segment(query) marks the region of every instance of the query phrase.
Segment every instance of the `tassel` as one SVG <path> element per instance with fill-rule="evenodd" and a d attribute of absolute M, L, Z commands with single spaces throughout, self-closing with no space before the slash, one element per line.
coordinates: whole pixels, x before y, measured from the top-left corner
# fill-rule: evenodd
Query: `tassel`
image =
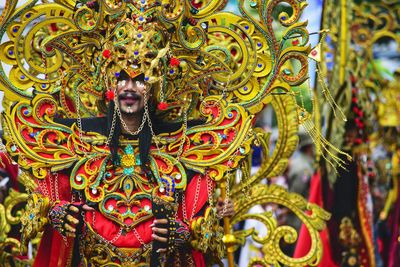
<path fill-rule="evenodd" d="M 309 54 L 308 57 L 314 60 L 317 64 L 317 78 L 320 85 L 322 89 L 322 92 L 326 100 L 329 104 L 330 105 L 332 110 L 335 117 L 337 117 L 336 109 L 337 110 L 338 110 L 343 121 L 347 121 L 347 120 L 346 116 L 342 110 L 337 104 L 332 96 L 330 91 L 328 87 L 325 82 L 325 78 L 326 78 L 323 73 L 323 70 L 321 66 L 322 56 L 321 48 L 327 32 L 329 32 L 326 30 L 322 30 L 322 35 L 320 41 L 312 50 Z"/>
<path fill-rule="evenodd" d="M 352 160 L 352 158 L 349 154 L 342 151 L 330 143 L 315 126 L 312 120 L 308 119 L 302 124 L 316 145 L 317 153 L 323 157 L 335 170 L 336 174 L 337 173 L 336 169 L 334 165 L 331 161 L 332 160 L 341 168 L 345 169 L 344 164 L 345 166 L 345 161 L 336 155 L 338 154 L 346 156 L 348 160 Z M 325 153 L 328 155 L 327 157 Z M 329 155 L 329 160 L 328 158 Z"/>
<path fill-rule="evenodd" d="M 322 69 L 319 62 L 317 62 L 317 78 L 320 85 L 322 89 L 322 92 L 326 100 L 329 104 L 330 105 L 332 110 L 335 117 L 337 117 L 336 109 L 337 110 L 338 110 L 342 120 L 346 122 L 347 120 L 346 116 L 340 107 L 341 106 L 338 106 L 336 102 L 332 96 L 329 89 L 326 84 L 324 75 L 322 73 Z"/>

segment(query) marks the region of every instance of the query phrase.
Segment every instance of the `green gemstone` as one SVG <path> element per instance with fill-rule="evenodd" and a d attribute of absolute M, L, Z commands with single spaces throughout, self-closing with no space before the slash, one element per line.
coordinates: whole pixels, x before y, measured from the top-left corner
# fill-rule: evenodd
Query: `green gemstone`
<path fill-rule="evenodd" d="M 287 75 L 290 75 L 291 73 L 292 72 L 288 69 L 284 69 L 284 73 Z"/>

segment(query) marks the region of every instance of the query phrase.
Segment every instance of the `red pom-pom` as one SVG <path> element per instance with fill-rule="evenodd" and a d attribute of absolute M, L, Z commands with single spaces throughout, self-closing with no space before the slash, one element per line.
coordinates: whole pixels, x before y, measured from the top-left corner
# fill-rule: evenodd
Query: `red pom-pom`
<path fill-rule="evenodd" d="M 111 51 L 107 49 L 105 49 L 102 54 L 104 58 L 108 58 L 107 59 L 111 56 Z"/>
<path fill-rule="evenodd" d="M 172 67 L 179 66 L 180 62 L 180 60 L 174 57 L 172 57 L 170 61 L 170 66 Z"/>
<path fill-rule="evenodd" d="M 106 100 L 110 101 L 114 99 L 115 95 L 114 91 L 112 90 L 108 90 L 107 92 L 106 90 L 105 96 Z"/>
<path fill-rule="evenodd" d="M 158 105 L 158 109 L 161 110 L 166 110 L 168 108 L 168 104 L 165 102 L 160 102 Z"/>
<path fill-rule="evenodd" d="M 360 144 L 362 144 L 362 139 L 360 138 L 356 138 L 355 141 L 355 143 L 359 145 Z"/>

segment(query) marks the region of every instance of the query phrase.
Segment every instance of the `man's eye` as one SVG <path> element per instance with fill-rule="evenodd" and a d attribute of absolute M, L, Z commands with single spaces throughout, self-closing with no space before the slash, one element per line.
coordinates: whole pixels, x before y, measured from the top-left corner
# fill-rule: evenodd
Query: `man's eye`
<path fill-rule="evenodd" d="M 145 86 L 143 82 L 139 81 L 136 81 L 136 85 L 139 87 L 141 87 L 141 88 Z"/>
<path fill-rule="evenodd" d="M 124 87 L 126 85 L 127 81 L 125 80 L 120 80 L 122 81 L 118 81 L 117 86 L 120 87 Z"/>

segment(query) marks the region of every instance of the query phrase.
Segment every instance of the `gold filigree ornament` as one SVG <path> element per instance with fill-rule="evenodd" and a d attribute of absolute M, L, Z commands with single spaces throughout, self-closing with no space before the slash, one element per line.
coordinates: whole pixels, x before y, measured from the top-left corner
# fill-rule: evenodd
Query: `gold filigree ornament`
<path fill-rule="evenodd" d="M 3 204 L 0 204 L 0 262 L 4 264 L 4 266 L 21 266 L 31 265 L 33 261 L 26 259 L 21 259 L 17 257 L 25 252 L 22 246 L 21 247 L 22 242 L 15 237 L 9 237 L 8 235 L 12 227 L 19 225 L 24 216 L 20 206 L 26 202 L 28 197 L 28 194 L 18 192 L 10 188 L 9 194 L 6 198 Z M 37 244 L 37 240 L 32 242 Z"/>
<path fill-rule="evenodd" d="M 37 235 L 43 231 L 45 226 L 49 223 L 48 214 L 51 205 L 48 198 L 40 194 L 34 193 L 29 195 L 25 209 L 25 210 L 20 219 L 22 225 L 21 246 L 21 250 L 25 255 L 29 240 L 34 239 Z"/>
<path fill-rule="evenodd" d="M 190 226 L 192 235 L 191 236 L 191 245 L 196 249 L 204 253 L 212 252 L 214 257 L 218 259 L 222 259 L 225 254 L 225 247 L 223 241 L 224 236 L 223 232 L 223 228 L 219 225 L 219 219 L 217 216 L 216 209 L 210 207 L 206 209 L 204 216 L 194 220 Z"/>
<path fill-rule="evenodd" d="M 297 194 L 288 192 L 286 189 L 276 185 L 259 185 L 256 187 L 251 188 L 247 195 L 242 195 L 234 200 L 236 212 L 230 223 L 234 224 L 244 220 L 253 219 L 263 223 L 267 229 L 267 234 L 264 236 L 259 236 L 255 228 L 234 232 L 236 245 L 243 245 L 247 237 L 251 236 L 254 241 L 262 245 L 264 257 L 251 259 L 250 266 L 254 266 L 258 265 L 265 266 L 316 266 L 322 257 L 322 245 L 318 232 L 325 228 L 325 222 L 331 217 L 328 213 L 315 204 L 308 203 L 304 198 Z M 297 216 L 304 224 L 308 231 L 311 237 L 310 249 L 307 254 L 299 258 L 293 258 L 285 254 L 280 247 L 281 241 L 292 245 L 297 240 L 298 234 L 295 229 L 289 226 L 278 226 L 276 219 L 271 212 L 267 212 L 258 214 L 246 214 L 250 207 L 259 204 L 265 204 L 272 203 L 281 205 L 287 208 Z"/>

